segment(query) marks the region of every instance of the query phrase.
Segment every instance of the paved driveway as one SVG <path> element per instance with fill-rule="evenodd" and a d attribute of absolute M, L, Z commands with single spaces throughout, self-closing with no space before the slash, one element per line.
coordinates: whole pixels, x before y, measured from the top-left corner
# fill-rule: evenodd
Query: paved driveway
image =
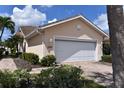
<path fill-rule="evenodd" d="M 111 63 L 107 63 L 97 62 L 67 62 L 63 64 L 67 64 L 72 65 L 79 67 L 79 65 L 84 72 L 84 74 L 83 74 L 86 78 L 91 79 L 98 83 L 103 85 L 110 86 L 112 85 L 112 68 Z"/>

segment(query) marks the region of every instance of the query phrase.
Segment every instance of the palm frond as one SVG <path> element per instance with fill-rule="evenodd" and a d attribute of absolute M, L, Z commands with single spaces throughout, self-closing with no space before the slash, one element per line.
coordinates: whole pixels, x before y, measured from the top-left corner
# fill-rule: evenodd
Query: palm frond
<path fill-rule="evenodd" d="M 11 19 L 10 17 L 6 17 L 0 16 L 0 31 L 3 27 L 2 33 L 4 30 L 4 28 L 6 28 L 13 34 L 15 31 L 15 24 Z M 0 35 L 0 40 L 1 38 L 3 33 Z"/>

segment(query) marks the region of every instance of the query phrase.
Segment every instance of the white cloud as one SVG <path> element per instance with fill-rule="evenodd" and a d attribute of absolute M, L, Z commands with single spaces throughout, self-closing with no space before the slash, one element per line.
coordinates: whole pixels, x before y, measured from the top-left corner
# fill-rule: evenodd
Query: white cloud
<path fill-rule="evenodd" d="M 95 24 L 103 30 L 107 31 L 108 29 L 108 25 L 107 14 L 101 14 L 101 15 L 97 17 L 94 21 Z"/>
<path fill-rule="evenodd" d="M 11 16 L 12 20 L 17 24 L 15 25 L 24 26 L 30 26 L 28 25 L 33 26 L 34 26 L 43 24 L 46 20 L 46 14 L 41 12 L 36 9 L 33 9 L 32 6 L 25 6 L 25 8 L 24 9 L 20 9 L 16 7 L 13 9 L 13 15 Z"/>
<path fill-rule="evenodd" d="M 48 23 L 56 22 L 58 20 L 55 18 L 52 20 L 48 21 Z"/>

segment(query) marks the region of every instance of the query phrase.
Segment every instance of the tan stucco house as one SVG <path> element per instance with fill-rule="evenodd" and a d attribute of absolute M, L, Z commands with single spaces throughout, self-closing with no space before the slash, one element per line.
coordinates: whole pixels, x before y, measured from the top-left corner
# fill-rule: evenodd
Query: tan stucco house
<path fill-rule="evenodd" d="M 24 37 L 25 38 L 24 43 L 24 47 L 25 47 L 24 51 L 27 52 L 34 53 L 38 55 L 39 55 L 40 58 L 49 54 L 52 54 L 56 56 L 57 60 L 58 63 L 62 62 L 66 62 L 85 61 L 97 61 L 101 60 L 101 56 L 103 55 L 102 50 L 102 44 L 104 40 L 104 38 L 108 38 L 110 37 L 99 28 L 84 17 L 80 15 L 78 15 L 76 16 L 55 22 L 45 25 L 37 27 L 28 26 L 24 26 L 20 27 L 20 31 L 21 33 Z"/>

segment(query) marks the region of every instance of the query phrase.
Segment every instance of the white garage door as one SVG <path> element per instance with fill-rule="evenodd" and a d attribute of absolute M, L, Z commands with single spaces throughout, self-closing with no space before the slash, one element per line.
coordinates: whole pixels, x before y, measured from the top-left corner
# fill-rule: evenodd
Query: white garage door
<path fill-rule="evenodd" d="M 79 41 L 63 40 L 55 40 L 55 53 L 57 60 L 57 62 L 66 62 L 81 61 L 94 61 L 95 59 L 95 52 L 96 44 L 95 42 Z"/>

